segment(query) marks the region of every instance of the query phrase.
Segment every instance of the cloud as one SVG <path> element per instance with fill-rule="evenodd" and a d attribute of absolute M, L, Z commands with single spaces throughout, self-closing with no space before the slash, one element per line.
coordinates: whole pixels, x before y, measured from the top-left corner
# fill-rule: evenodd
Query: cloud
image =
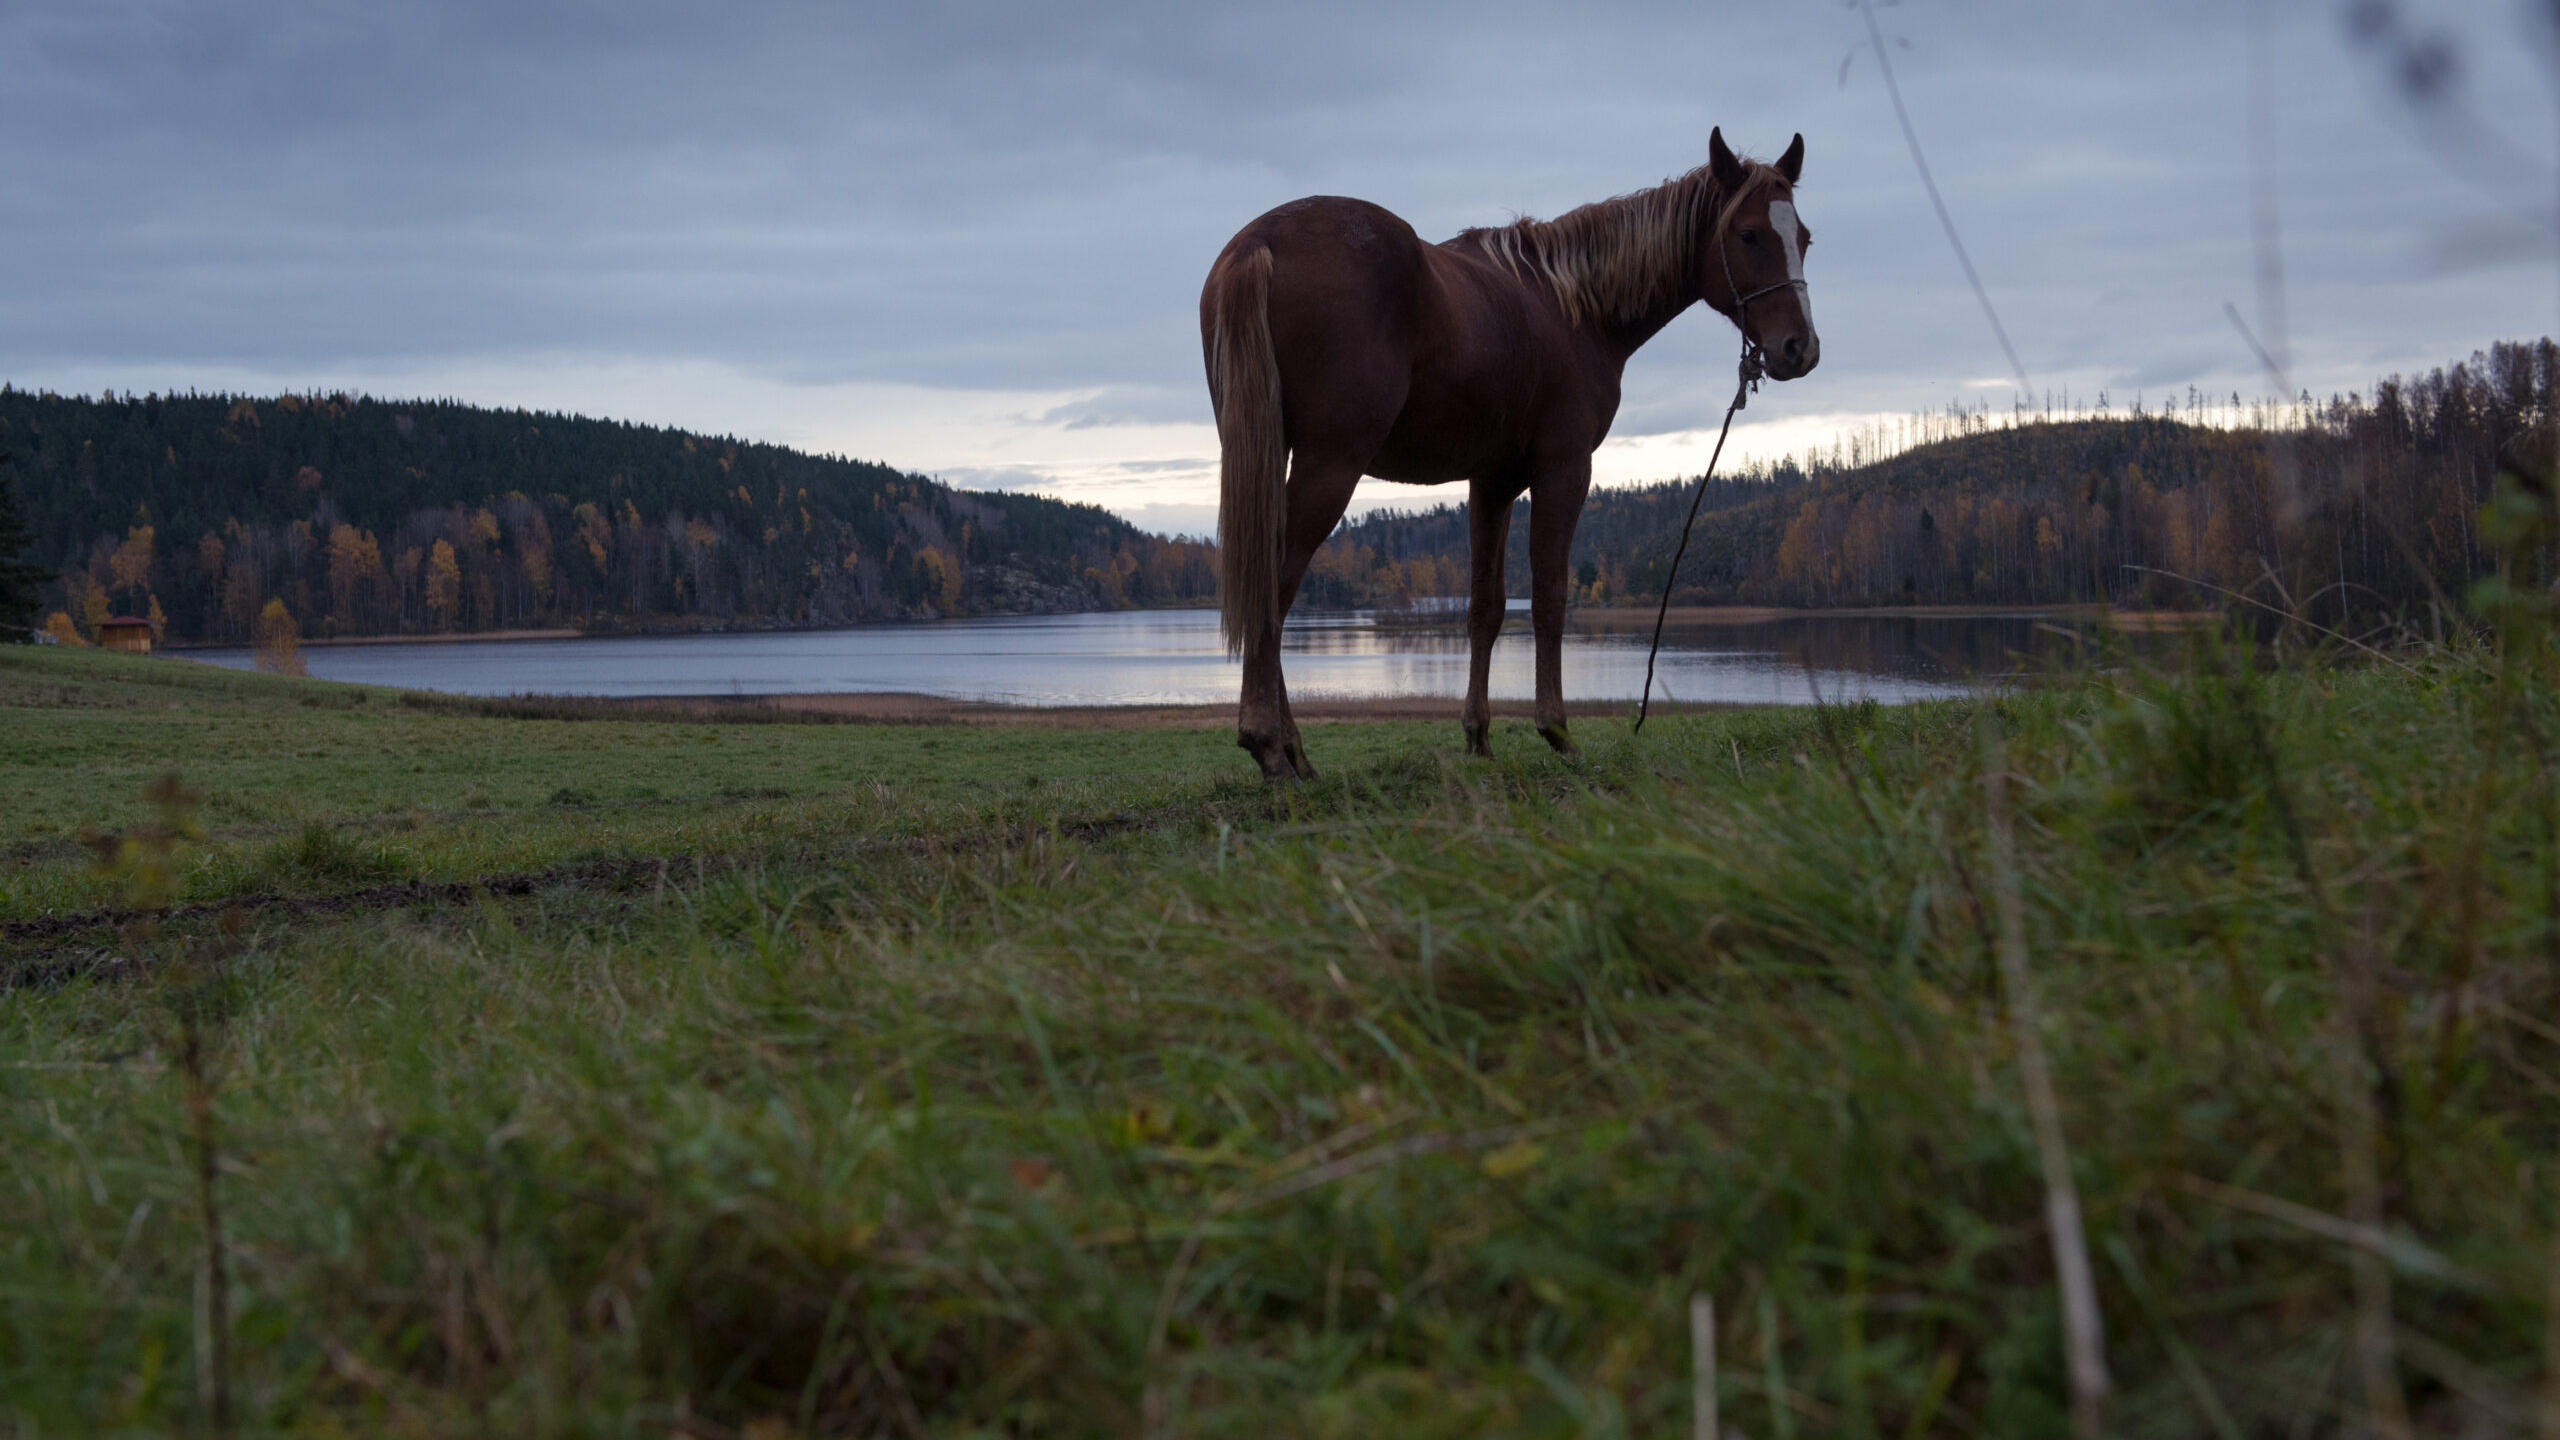
<path fill-rule="evenodd" d="M 1204 386 L 1179 389 L 1149 386 L 1118 386 L 1053 407 L 1034 418 L 1036 422 L 1075 430 L 1119 426 L 1208 421 L 1212 413 Z"/>
<path fill-rule="evenodd" d="M 1164 460 L 1122 462 L 1115 467 L 1120 473 L 1133 476 L 1174 473 L 1196 473 L 1206 470 L 1215 470 L 1219 463 L 1218 458 L 1212 455 Z"/>
<path fill-rule="evenodd" d="M 1147 501 L 1120 508 L 1117 512 L 1140 528 L 1164 535 L 1214 540 L 1217 532 L 1217 508 L 1214 501 L 1173 502 Z"/>
<path fill-rule="evenodd" d="M 784 440 L 956 475 L 1001 475 L 1127 505 L 1196 505 L 1215 492 L 1195 307 L 1200 279 L 1227 236 L 1268 206 L 1312 192 L 1375 198 L 1431 236 L 1643 186 L 1698 162 L 1710 124 L 1764 155 L 1804 132 L 1821 371 L 1755 398 L 1746 428 L 1771 435 L 1972 397 L 2005 367 L 1925 205 L 1870 61 L 1834 80 L 1860 30 L 1836 7 L 1324 1 L 1278 8 L 970 0 L 928 7 L 358 0 L 22 0 L 0 12 L 0 120 L 14 141 L 0 184 L 0 372 L 25 385 L 165 388 L 256 380 L 542 404 Z M 2239 13 L 2197 0 L 2119 8 L 1917 1 L 1889 12 L 1905 94 L 1969 246 L 2040 389 L 2255 390 L 2255 374 L 2220 313 L 2251 286 Z M 2547 312 L 2548 256 L 2497 222 L 2495 202 L 2434 165 L 2359 84 L 2330 10 L 2312 6 L 2280 16 L 2278 152 L 2298 370 L 2318 390 L 2462 354 Z M 1703 312 L 1675 324 L 1630 365 L 1609 467 L 1671 458 L 1721 413 L 1737 348 L 1730 326 Z M 2502 20 L 2460 17 L 2484 114 L 2540 113 L 2549 87 Z"/>
<path fill-rule="evenodd" d="M 2411 237 L 2411 267 L 2419 274 L 2445 277 L 2481 270 L 2508 270 L 2522 265 L 2551 266 L 2555 255 L 2555 237 L 2560 234 L 2550 215 L 2495 214 L 2470 217 L 2438 225 Z"/>

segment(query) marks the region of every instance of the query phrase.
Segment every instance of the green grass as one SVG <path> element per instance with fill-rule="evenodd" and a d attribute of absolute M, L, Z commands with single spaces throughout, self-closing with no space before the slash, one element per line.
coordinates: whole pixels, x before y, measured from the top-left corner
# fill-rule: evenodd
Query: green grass
<path fill-rule="evenodd" d="M 1723 1414 L 1753 1436 L 2063 1434 L 2060 1324 L 2039 1174 L 1992 948 L 1998 902 L 1982 816 L 1980 717 L 1963 703 L 1576 725 L 1589 755 L 1569 763 L 1511 734 L 1494 762 L 1462 760 L 1453 726 L 1340 727 L 1310 738 L 1325 781 L 1267 791 L 1219 733 L 684 726 L 408 715 L 338 688 L 45 655 L 0 713 L 94 760 L 35 780 L 50 831 L 135 822 L 141 782 L 165 768 L 253 804 L 178 863 L 188 895 L 235 893 L 249 870 L 302 894 L 602 854 L 673 862 L 466 903 L 254 916 L 228 941 L 204 921 L 95 942 L 0 1002 L 0 1406 L 23 1434 L 203 1430 L 205 1268 L 183 1038 L 206 1034 L 233 1314 L 227 1375 L 243 1432 L 564 1435 L 1687 1435 L 1690 1296 L 1718 1304 Z M 2340 1434 L 2363 1425 L 2341 1159 L 2379 1168 L 2399 1386 L 2422 1434 L 2529 1429 L 2550 1320 L 2560 1105 L 2547 693 L 2470 650 L 2390 666 L 2258 672 L 2210 650 L 2162 671 L 2075 676 L 1995 705 L 2020 789 L 2017 861 L 2035 971 L 2108 1331 L 2112 1435 Z M 444 754 L 497 804 L 476 820 L 383 751 Z M 42 859 L 13 895 L 71 894 L 71 860 Z M 2341 1028 L 2340 976 L 2374 977 L 2361 1025 Z M 2369 1146 L 2336 1118 L 2361 1093 L 2382 1117 Z M 223 726 L 301 748 L 245 755 Z"/>
<path fill-rule="evenodd" d="M 597 860 L 738 854 L 813 843 L 808 831 L 981 825 L 1062 793 L 1150 794 L 1164 784 L 1235 774 L 1233 736 L 1221 730 L 1108 731 L 1046 728 L 507 719 L 404 704 L 400 692 L 315 681 L 285 681 L 183 661 L 41 647 L 0 647 L 0 792 L 13 798 L 0 814 L 0 922 L 95 908 L 113 900 L 113 886 L 93 877 L 80 837 L 126 829 L 147 816 L 144 789 L 161 774 L 178 773 L 198 796 L 209 843 L 191 851 L 182 898 L 206 902 L 248 893 L 327 891 L 341 878 L 293 862 L 314 824 L 340 830 L 383 878 L 455 880 Z M 1455 724 L 1312 725 L 1310 735 L 1336 763 L 1358 763 Z"/>

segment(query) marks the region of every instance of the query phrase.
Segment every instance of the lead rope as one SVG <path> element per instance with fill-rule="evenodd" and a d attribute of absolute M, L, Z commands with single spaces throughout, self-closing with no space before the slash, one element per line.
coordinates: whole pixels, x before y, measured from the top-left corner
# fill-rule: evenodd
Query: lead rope
<path fill-rule="evenodd" d="M 1650 690 L 1669 601 L 1699 508 L 1713 476 L 1735 414 L 1745 406 L 1747 395 L 1758 387 L 1765 368 L 1759 349 L 1746 338 L 1739 365 L 1739 378 L 1736 392 L 1727 410 L 1705 474 L 1701 477 L 1665 582 L 1649 651 L 1643 693 L 1633 731 L 1639 735 L 1649 712 Z"/>
<path fill-rule="evenodd" d="M 1741 197 L 1737 197 L 1727 205 L 1712 237 L 1730 294 L 1735 297 L 1734 322 L 1743 332 L 1737 389 L 1729 405 L 1705 474 L 1701 477 L 1665 582 L 1649 651 L 1644 688 L 1633 732 L 1639 735 L 1649 712 L 1650 691 L 1669 601 L 1700 505 L 1717 465 L 1735 414 L 1745 406 L 1748 394 L 1756 390 L 1765 372 L 1764 359 L 1747 328 L 1748 308 L 1753 301 L 1778 290 L 1803 287 L 1806 282 L 1794 277 L 1744 293 L 1735 280 L 1723 231 Z"/>

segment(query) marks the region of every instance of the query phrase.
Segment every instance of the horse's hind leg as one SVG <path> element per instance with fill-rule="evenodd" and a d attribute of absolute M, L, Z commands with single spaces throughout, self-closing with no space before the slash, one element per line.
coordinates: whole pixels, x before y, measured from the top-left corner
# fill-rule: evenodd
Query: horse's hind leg
<path fill-rule="evenodd" d="M 1361 475 L 1362 462 L 1329 459 L 1300 450 L 1293 457 L 1287 487 L 1287 518 L 1274 618 L 1262 632 L 1247 639 L 1237 742 L 1254 757 L 1267 779 L 1316 778 L 1289 707 L 1281 664 L 1281 627 L 1314 554 L 1340 521 Z"/>
<path fill-rule="evenodd" d="M 1557 752 L 1569 755 L 1579 753 L 1569 736 L 1561 680 L 1561 637 L 1567 606 L 1570 547 L 1590 483 L 1590 459 L 1585 453 L 1543 469 L 1531 488 L 1530 545 L 1533 631 L 1535 638 L 1535 721 L 1539 732 Z"/>
<path fill-rule="evenodd" d="M 1507 611 L 1506 572 L 1508 538 L 1518 485 L 1500 486 L 1477 480 L 1470 485 L 1469 514 L 1470 578 L 1468 617 L 1470 660 L 1468 692 L 1461 714 L 1468 755 L 1490 756 L 1489 672 L 1491 652 L 1499 636 Z"/>
<path fill-rule="evenodd" d="M 1289 709 L 1284 680 L 1279 662 L 1280 634 L 1277 620 L 1263 631 L 1247 638 L 1244 655 L 1244 676 L 1239 710 L 1237 744 L 1253 756 L 1267 780 L 1314 777 Z"/>

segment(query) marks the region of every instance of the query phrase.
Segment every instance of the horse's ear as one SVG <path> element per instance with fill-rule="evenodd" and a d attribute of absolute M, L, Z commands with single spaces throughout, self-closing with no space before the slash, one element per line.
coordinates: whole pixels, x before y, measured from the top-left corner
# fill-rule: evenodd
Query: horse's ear
<path fill-rule="evenodd" d="M 1804 140 L 1799 132 L 1794 137 L 1790 145 L 1775 164 L 1775 168 L 1791 186 L 1798 182 L 1801 174 L 1804 152 Z"/>
<path fill-rule="evenodd" d="M 1744 167 L 1722 138 L 1720 126 L 1711 131 L 1709 156 L 1711 173 L 1719 187 L 1729 192 L 1739 188 L 1747 178 Z"/>

